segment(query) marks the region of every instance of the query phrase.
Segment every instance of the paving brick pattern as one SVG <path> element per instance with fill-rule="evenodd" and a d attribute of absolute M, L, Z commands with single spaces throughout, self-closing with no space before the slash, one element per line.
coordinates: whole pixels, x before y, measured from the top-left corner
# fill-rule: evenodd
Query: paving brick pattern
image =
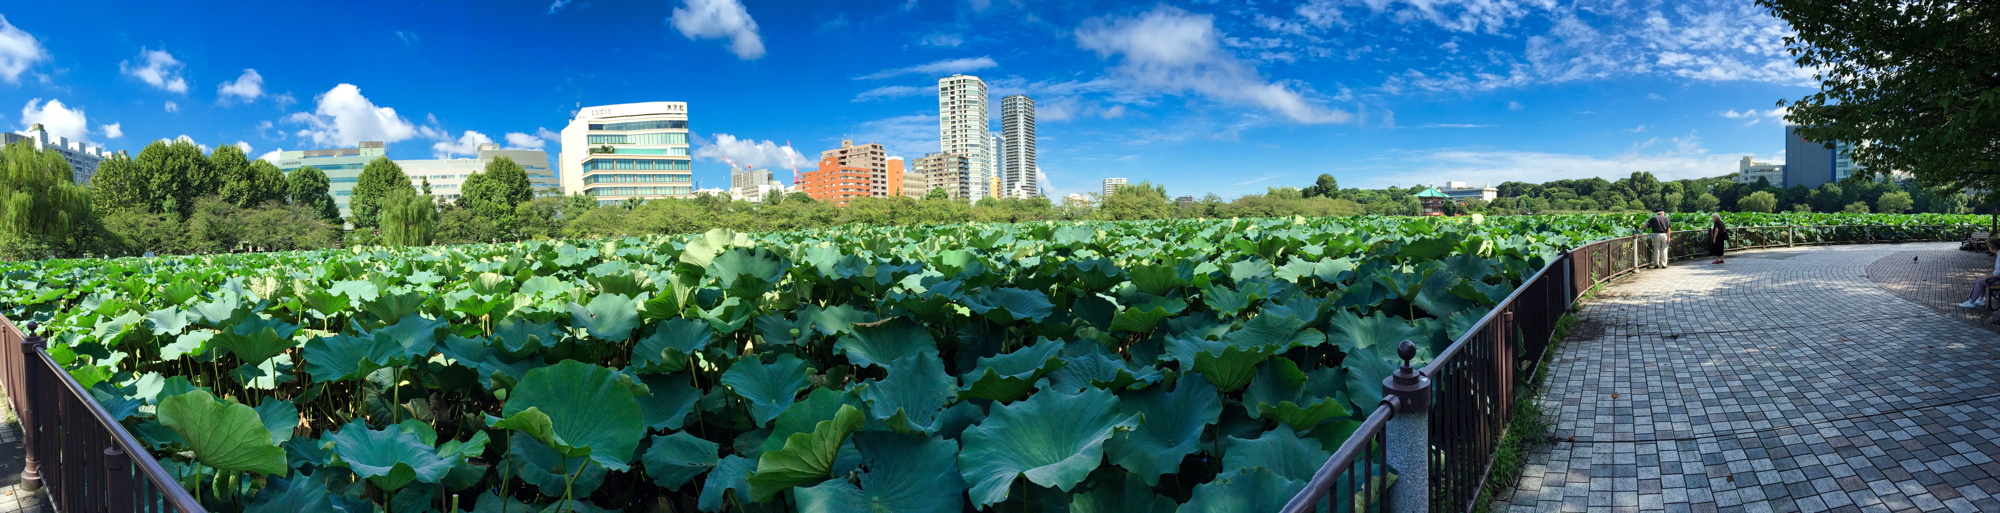
<path fill-rule="evenodd" d="M 1867 274 L 1877 285 L 1902 298 L 1934 310 L 1946 316 L 1953 317 L 1990 329 L 2000 331 L 2000 325 L 1991 324 L 1995 312 L 1985 307 L 1968 309 L 1955 306 L 1966 298 L 1973 280 L 1990 274 L 1995 259 L 1983 252 L 1963 251 L 1952 249 L 1903 251 L 1878 260 L 1867 267 Z"/>
<path fill-rule="evenodd" d="M 1897 296 L 1870 280 L 1869 264 L 1910 251 L 1945 251 L 1956 244 L 1920 244 L 1836 246 L 1754 251 L 1731 255 L 1724 266 L 1697 261 L 1623 278 L 1584 304 L 1582 318 L 1603 328 L 1601 337 L 1563 343 L 1540 399 L 1553 424 L 1550 442 L 1530 448 L 1522 478 L 1496 509 L 1509 511 L 1842 512 L 2000 511 L 2000 372 L 1995 333 Z"/>
<path fill-rule="evenodd" d="M 50 511 L 42 494 L 23 490 L 20 485 L 20 473 L 24 465 L 25 454 L 22 449 L 20 432 L 9 411 L 7 421 L 0 423 L 0 513 L 29 512 L 37 512 Z M 5 408 L 4 403 L 0 403 L 0 410 Z"/>

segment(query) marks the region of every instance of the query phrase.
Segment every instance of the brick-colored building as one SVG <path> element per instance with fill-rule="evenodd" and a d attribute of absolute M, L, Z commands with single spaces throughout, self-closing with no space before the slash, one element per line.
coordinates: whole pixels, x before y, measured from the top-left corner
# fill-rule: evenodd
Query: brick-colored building
<path fill-rule="evenodd" d="M 802 173 L 799 189 L 817 201 L 830 202 L 843 207 L 851 197 L 871 196 L 870 173 L 867 169 L 841 166 L 833 159 L 822 159 L 817 169 Z"/>

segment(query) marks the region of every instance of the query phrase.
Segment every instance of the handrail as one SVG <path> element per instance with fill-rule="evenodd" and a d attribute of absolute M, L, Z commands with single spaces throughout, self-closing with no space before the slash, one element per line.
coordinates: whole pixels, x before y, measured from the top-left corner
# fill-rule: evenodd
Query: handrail
<path fill-rule="evenodd" d="M 1460 355 L 1492 324 L 1514 312 L 1528 290 L 1547 281 L 1559 286 L 1554 280 L 1561 279 L 1574 285 L 1562 290 L 1563 309 L 1580 297 L 1588 287 L 1576 281 L 1587 275 L 1591 286 L 1641 268 L 1651 259 L 1634 257 L 1633 264 L 1601 277 L 1591 275 L 1596 269 L 1596 261 L 1581 262 L 1576 258 L 1581 255 L 1608 255 L 1606 249 L 1622 243 L 1639 243 L 1645 234 L 1596 240 L 1564 252 L 1526 279 L 1421 369 L 1418 373 L 1436 380 L 1446 365 Z M 1288 513 L 1308 512 L 1337 485 L 1336 480 L 1353 470 L 1354 458 L 1385 435 L 1386 421 L 1395 414 L 1390 404 L 1383 404 L 1373 411 L 1316 473 L 1313 479 L 1281 511 Z M 1801 228 L 1861 229 L 1870 236 L 1858 239 L 1798 241 L 1789 236 L 1785 246 L 1868 243 L 1877 242 L 1870 230 L 1875 228 L 1926 229 L 1977 228 L 1972 225 L 1927 224 L 1919 225 L 1738 226 L 1726 228 L 1730 230 L 1786 230 L 1790 234 Z M 1540 361 L 1542 354 L 1515 355 L 1520 361 Z M 1734 250 L 1782 247 L 1775 244 L 1729 248 Z M 1436 420 L 1453 412 L 1433 408 L 1432 420 Z M 1548 273 L 1559 268 L 1567 268 L 1569 276 L 1555 277 Z M 1675 230 L 1669 235 L 1700 233 L 1708 230 Z M 1491 454 L 1475 464 L 1491 467 Z M 1437 443 L 1432 440 L 1433 465 L 1437 464 Z M 1945 240 L 1934 238 L 1896 239 L 1896 241 Z M 1478 481 L 1482 489 L 1488 476 L 1483 471 Z M 1463 506 L 1467 511 L 1478 504 L 1476 499 Z M 1669 259 L 1688 255 L 1673 255 L 1670 250 Z M 1502 419 L 1501 426 L 1507 425 L 1507 419 Z M 1440 477 L 1433 471 L 1432 480 Z"/>
<path fill-rule="evenodd" d="M 195 498 L 182 488 L 181 484 L 153 457 L 144 444 L 137 441 L 121 423 L 111 417 L 107 411 L 42 348 L 38 346 L 33 351 L 43 364 L 60 376 L 65 388 L 77 402 L 83 404 L 90 414 L 131 461 L 137 465 L 140 474 L 153 484 L 155 489 L 164 491 L 161 498 L 176 510 L 185 513 L 193 513 L 206 511 Z"/>

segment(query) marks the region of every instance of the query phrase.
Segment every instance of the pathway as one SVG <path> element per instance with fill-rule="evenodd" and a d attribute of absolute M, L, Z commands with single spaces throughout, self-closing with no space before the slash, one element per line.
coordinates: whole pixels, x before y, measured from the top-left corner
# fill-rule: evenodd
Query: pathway
<path fill-rule="evenodd" d="M 31 512 L 47 511 L 44 495 L 38 492 L 29 492 L 22 489 L 20 476 L 25 464 L 25 456 L 17 416 L 7 405 L 4 393 L 0 393 L 0 513 Z"/>
<path fill-rule="evenodd" d="M 1524 474 L 1498 511 L 1656 511 L 1695 512 L 1838 511 L 2000 511 L 2000 349 L 2000 336 L 1948 305 L 1908 300 L 1875 282 L 1908 279 L 1955 291 L 1943 296 L 1924 286 L 1900 286 L 1898 292 L 1918 298 L 1963 295 L 1965 285 L 1948 265 L 1932 265 L 1925 257 L 1954 258 L 1955 242 L 1798 248 L 1742 253 L 1720 266 L 1697 261 L 1623 278 L 1584 303 L 1581 323 L 1551 365 L 1542 403 L 1554 426 L 1550 441 L 1531 448 Z M 1978 255 L 1974 273 L 1992 260 Z"/>

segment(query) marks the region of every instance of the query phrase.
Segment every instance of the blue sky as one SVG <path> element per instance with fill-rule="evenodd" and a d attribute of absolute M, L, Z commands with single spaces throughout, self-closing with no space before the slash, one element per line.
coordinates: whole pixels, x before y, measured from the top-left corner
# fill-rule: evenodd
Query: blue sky
<path fill-rule="evenodd" d="M 346 3 L 88 0 L 0 4 L 0 126 L 15 130 L 40 121 L 59 134 L 134 153 L 152 140 L 185 136 L 203 145 L 242 144 L 255 156 L 278 150 L 349 146 L 359 140 L 385 140 L 396 159 L 468 153 L 479 141 L 558 151 L 554 137 L 578 105 L 657 101 L 687 101 L 697 142 L 696 178 L 711 187 L 728 181 L 721 154 L 762 167 L 785 167 L 788 143 L 809 158 L 845 139 L 886 144 L 891 154 L 914 158 L 938 149 L 935 80 L 956 71 L 982 76 L 995 95 L 1026 93 L 1039 102 L 1040 163 L 1052 195 L 1095 190 L 1104 176 L 1161 182 L 1173 195 L 1240 195 L 1282 185 L 1301 186 L 1328 172 L 1349 187 L 1624 176 L 1636 170 L 1685 179 L 1734 172 L 1738 157 L 1783 162 L 1782 124 L 1773 102 L 1811 93 L 1810 73 L 1793 67 L 1780 44 L 1790 29 L 1746 0 L 1379 0 L 1104 2 L 1031 2 L 1023 0 L 716 0 Z"/>

